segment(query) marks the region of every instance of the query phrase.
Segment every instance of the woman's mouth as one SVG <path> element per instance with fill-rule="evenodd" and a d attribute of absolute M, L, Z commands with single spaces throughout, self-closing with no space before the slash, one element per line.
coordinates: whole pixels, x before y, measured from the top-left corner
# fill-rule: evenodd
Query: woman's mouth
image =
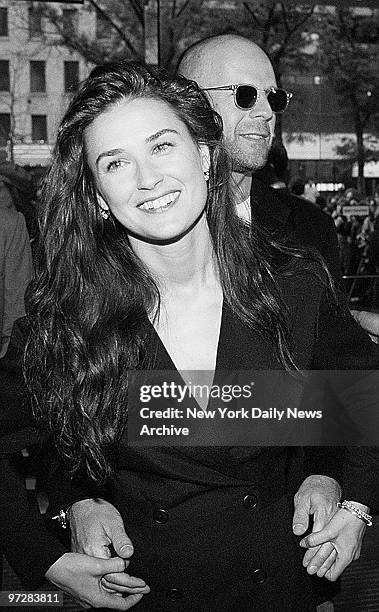
<path fill-rule="evenodd" d="M 148 200 L 138 205 L 138 208 L 145 211 L 150 213 L 163 212 L 168 209 L 171 205 L 175 203 L 180 194 L 180 191 L 175 191 L 159 197 L 154 199 Z"/>

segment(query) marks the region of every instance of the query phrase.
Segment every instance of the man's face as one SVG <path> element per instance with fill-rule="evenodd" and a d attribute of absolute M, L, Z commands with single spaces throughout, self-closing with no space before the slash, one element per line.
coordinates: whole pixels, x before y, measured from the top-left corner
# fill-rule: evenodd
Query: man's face
<path fill-rule="evenodd" d="M 275 125 L 275 115 L 271 109 L 264 91 L 259 91 L 257 102 L 251 110 L 242 110 L 235 105 L 233 91 L 227 91 L 211 91 L 207 92 L 215 109 L 222 117 L 224 129 L 224 142 L 228 153 L 232 159 L 234 171 L 244 173 L 253 171 L 264 167 L 273 140 Z M 207 82 L 200 82 L 201 87 L 210 87 L 234 84 L 252 84 L 260 90 L 266 90 L 277 85 L 273 69 L 267 57 L 260 50 L 253 47 L 246 46 L 243 51 L 226 53 L 223 61 L 221 61 L 212 75 L 208 75 Z"/>

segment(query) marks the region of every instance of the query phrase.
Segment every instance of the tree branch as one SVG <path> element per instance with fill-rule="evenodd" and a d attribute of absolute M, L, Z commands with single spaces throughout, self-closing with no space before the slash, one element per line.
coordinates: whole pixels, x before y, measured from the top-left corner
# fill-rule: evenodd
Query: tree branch
<path fill-rule="evenodd" d="M 253 10 L 252 10 L 247 2 L 244 2 L 243 5 L 246 11 L 250 14 L 254 21 L 256 26 L 257 26 L 260 28 L 262 28 L 262 24 L 258 19 L 255 14 Z"/>
<path fill-rule="evenodd" d="M 123 31 L 108 15 L 97 3 L 95 0 L 87 0 L 95 9 L 117 32 L 133 56 L 134 55 L 137 59 L 142 59 L 140 55 L 137 51 L 133 46 L 125 35 Z"/>

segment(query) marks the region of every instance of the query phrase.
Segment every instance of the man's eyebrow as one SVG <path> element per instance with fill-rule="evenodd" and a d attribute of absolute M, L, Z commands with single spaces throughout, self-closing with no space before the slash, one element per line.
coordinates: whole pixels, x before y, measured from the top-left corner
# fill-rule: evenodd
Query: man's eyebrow
<path fill-rule="evenodd" d="M 179 134 L 177 130 L 173 129 L 165 128 L 146 138 L 146 142 L 149 143 L 154 141 L 166 133 L 170 133 Z"/>

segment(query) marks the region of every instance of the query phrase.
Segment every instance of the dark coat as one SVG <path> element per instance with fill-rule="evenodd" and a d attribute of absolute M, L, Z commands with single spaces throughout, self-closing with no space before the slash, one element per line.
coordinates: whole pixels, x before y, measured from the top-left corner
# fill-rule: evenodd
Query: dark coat
<path fill-rule="evenodd" d="M 271 232 L 281 241 L 287 240 L 290 245 L 295 246 L 313 247 L 322 255 L 335 281 L 340 285 L 341 279 L 341 272 L 339 260 L 337 236 L 334 223 L 331 217 L 323 212 L 311 202 L 296 196 L 288 191 L 273 189 L 255 179 L 252 184 L 251 195 L 251 201 L 252 219 Z"/>
<path fill-rule="evenodd" d="M 194 610 L 205 612 L 252 610 L 262 612 L 294 612 L 312 610 L 319 599 L 312 591 L 312 580 L 301 565 L 302 552 L 298 545 L 299 539 L 292 534 L 293 495 L 303 478 L 303 451 L 297 447 L 130 447 L 125 437 L 120 448 L 118 476 L 114 486 L 113 502 L 120 511 L 136 549 L 129 568 L 132 573 L 145 579 L 152 591 L 138 604 L 141 611 L 157 612 L 161 610 L 187 612 Z M 301 368 L 328 369 L 351 367 L 354 358 L 365 360 L 366 367 L 379 367 L 379 351 L 350 316 L 346 322 L 325 297 L 322 287 L 310 276 L 299 275 L 283 282 L 284 296 L 294 325 L 295 355 Z M 224 306 L 219 342 L 216 371 L 252 369 L 280 369 L 271 340 L 246 327 Z M 354 484 L 347 472 L 346 497 L 371 503 L 378 492 L 372 476 L 378 473 L 378 457 L 365 454 L 365 468 L 360 465 L 361 477 Z M 174 365 L 156 334 L 152 331 L 151 352 L 156 355 L 153 369 L 175 371 Z M 354 448 L 348 455 L 354 464 Z M 345 350 L 340 352 L 341 333 Z M 130 400 L 129 411 L 134 410 Z"/>

